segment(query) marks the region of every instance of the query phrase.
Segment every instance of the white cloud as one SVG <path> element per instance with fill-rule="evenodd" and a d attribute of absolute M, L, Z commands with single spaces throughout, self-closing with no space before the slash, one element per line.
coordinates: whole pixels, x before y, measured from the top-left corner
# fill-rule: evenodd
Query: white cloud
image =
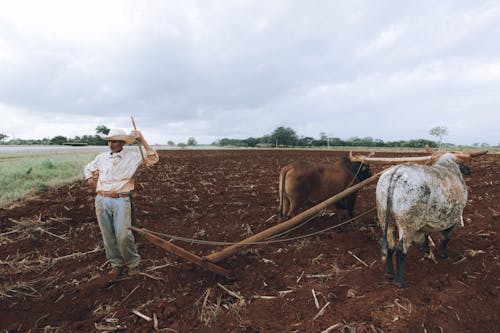
<path fill-rule="evenodd" d="M 488 1 L 466 2 L 447 1 L 406 3 L 390 1 L 323 2 L 320 7 L 297 1 L 117 1 L 22 1 L 0 2 L 0 112 L 9 122 L 0 123 L 0 132 L 30 138 L 51 136 L 55 129 L 65 136 L 92 134 L 97 125 L 129 128 L 132 114 L 153 142 L 185 141 L 192 135 L 200 142 L 209 143 L 219 138 L 261 136 L 282 125 L 293 127 L 301 135 L 318 137 L 320 131 L 343 138 L 368 136 L 388 140 L 428 137 L 428 129 L 439 124 L 449 126 L 449 139 L 457 143 L 488 142 L 495 145 L 500 142 L 497 132 L 500 83 L 500 51 L 497 40 L 500 27 L 500 4 Z"/>

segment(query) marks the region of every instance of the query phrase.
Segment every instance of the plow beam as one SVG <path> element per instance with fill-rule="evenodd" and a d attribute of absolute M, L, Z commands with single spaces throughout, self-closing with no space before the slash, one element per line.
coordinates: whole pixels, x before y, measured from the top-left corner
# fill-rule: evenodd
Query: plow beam
<path fill-rule="evenodd" d="M 291 228 L 314 216 L 324 209 L 336 202 L 351 194 L 370 183 L 371 183 L 377 180 L 383 172 L 387 171 L 390 168 L 386 168 L 378 173 L 350 187 L 321 203 L 297 215 L 282 223 L 276 225 L 230 246 L 229 246 L 218 252 L 213 253 L 203 258 L 213 263 L 218 262 L 235 253 L 239 250 L 251 244 L 248 243 L 261 241 L 271 236 Z"/>
<path fill-rule="evenodd" d="M 224 276 L 229 279 L 234 279 L 234 275 L 231 271 L 217 265 L 213 263 L 209 262 L 198 256 L 190 252 L 185 249 L 163 239 L 157 236 L 150 233 L 146 230 L 130 226 L 129 229 L 130 229 L 145 237 L 148 241 L 174 254 L 203 268 L 205 268 L 219 275 Z"/>

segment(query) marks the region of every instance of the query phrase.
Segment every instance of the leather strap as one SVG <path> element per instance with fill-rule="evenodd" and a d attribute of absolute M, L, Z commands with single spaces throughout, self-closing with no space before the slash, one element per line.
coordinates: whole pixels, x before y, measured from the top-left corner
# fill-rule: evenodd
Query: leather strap
<path fill-rule="evenodd" d="M 129 193 L 125 193 L 107 192 L 102 192 L 100 191 L 96 193 L 98 194 L 96 195 L 101 196 L 115 198 L 124 198 L 129 196 Z"/>

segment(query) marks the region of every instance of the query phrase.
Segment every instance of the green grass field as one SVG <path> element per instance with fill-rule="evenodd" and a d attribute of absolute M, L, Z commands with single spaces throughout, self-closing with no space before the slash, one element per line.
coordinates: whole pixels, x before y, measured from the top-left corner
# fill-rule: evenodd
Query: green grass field
<path fill-rule="evenodd" d="M 48 188 L 83 179 L 83 167 L 95 158 L 96 152 L 85 152 L 69 154 L 56 154 L 50 153 L 31 155 L 20 154 L 0 156 L 0 207 L 3 207 L 15 200 L 23 198 L 29 193 L 46 191 Z"/>

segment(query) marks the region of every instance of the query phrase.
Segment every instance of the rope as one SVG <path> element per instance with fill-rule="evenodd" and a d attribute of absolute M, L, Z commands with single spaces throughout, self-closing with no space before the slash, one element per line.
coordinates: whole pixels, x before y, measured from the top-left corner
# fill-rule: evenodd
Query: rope
<path fill-rule="evenodd" d="M 358 175 L 363 165 L 364 161 L 361 161 L 359 167 L 356 172 L 353 178 L 350 183 L 346 186 L 346 189 L 350 187 L 354 182 Z"/>
<path fill-rule="evenodd" d="M 276 243 L 292 241 L 300 239 L 314 236 L 325 232 L 339 227 L 352 222 L 366 215 L 376 209 L 376 207 L 373 207 L 359 215 L 341 223 L 312 233 L 295 237 L 282 239 L 254 242 L 245 243 L 245 245 L 255 245 Z M 193 244 L 214 245 L 233 245 L 241 242 L 229 242 L 211 241 L 201 240 L 171 235 L 153 231 L 147 229 L 143 229 L 144 231 L 149 233 L 179 241 Z M 313 219 L 313 217 L 301 224 L 301 226 Z M 297 228 L 294 228 L 286 231 L 289 232 Z"/>

